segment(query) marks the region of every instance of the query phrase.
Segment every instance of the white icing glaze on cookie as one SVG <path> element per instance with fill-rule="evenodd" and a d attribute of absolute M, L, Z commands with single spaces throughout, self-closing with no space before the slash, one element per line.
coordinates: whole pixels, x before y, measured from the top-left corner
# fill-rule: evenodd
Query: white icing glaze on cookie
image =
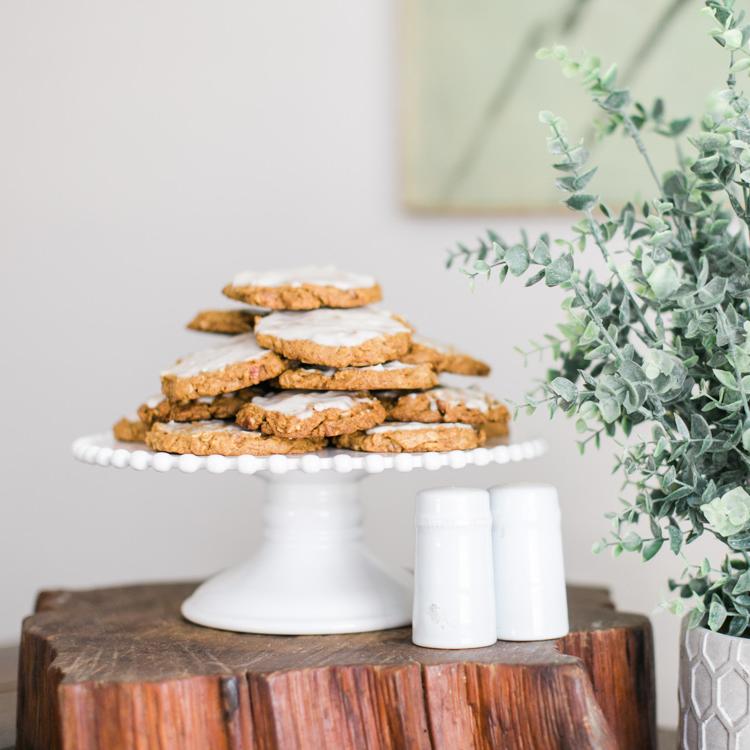
<path fill-rule="evenodd" d="M 372 339 L 403 333 L 410 333 L 410 329 L 393 317 L 389 312 L 374 307 L 362 307 L 349 309 L 332 309 L 324 308 L 301 312 L 287 311 L 273 312 L 258 322 L 255 331 L 259 334 L 267 334 L 279 339 L 309 341 L 322 346 L 356 346 Z"/>
<path fill-rule="evenodd" d="M 411 430 L 420 430 L 427 431 L 437 429 L 459 428 L 468 429 L 474 429 L 472 425 L 461 423 L 442 423 L 396 422 L 389 422 L 366 430 L 366 434 L 374 434 L 387 432 Z"/>
<path fill-rule="evenodd" d="M 373 403 L 376 399 L 358 396 L 354 393 L 341 391 L 313 391 L 289 390 L 276 393 L 269 396 L 259 396 L 252 399 L 253 404 L 267 411 L 280 413 L 300 419 L 304 419 L 312 416 L 314 412 L 330 409 L 335 409 L 344 412 L 349 412 L 358 404 Z"/>
<path fill-rule="evenodd" d="M 190 377 L 205 372 L 220 371 L 231 365 L 248 361 L 259 359 L 268 354 L 268 350 L 261 348 L 258 344 L 253 333 L 246 333 L 233 336 L 225 342 L 214 347 L 191 354 L 183 358 L 169 369 L 160 374 L 165 375 L 174 375 L 178 377 Z"/>
<path fill-rule="evenodd" d="M 279 287 L 283 286 L 300 287 L 306 284 L 329 287 L 346 290 L 372 287 L 377 283 L 372 276 L 342 271 L 332 265 L 322 266 L 307 265 L 299 267 L 286 269 L 276 269 L 265 271 L 256 271 L 250 270 L 238 273 L 232 280 L 232 285 L 236 287 Z"/>
<path fill-rule="evenodd" d="M 220 420 L 205 420 L 194 422 L 175 422 L 159 423 L 158 429 L 166 432 L 182 434 L 195 435 L 202 434 L 208 432 L 215 432 L 234 433 L 238 432 L 247 433 L 251 433 L 261 436 L 260 432 L 246 430 L 234 423 Z"/>
<path fill-rule="evenodd" d="M 351 366 L 338 369 L 329 367 L 322 366 L 306 365 L 298 369 L 302 372 L 318 373 L 326 377 L 332 377 L 338 372 L 386 372 L 417 368 L 419 366 L 394 360 L 380 364 L 357 367 Z"/>
<path fill-rule="evenodd" d="M 441 401 L 453 406 L 458 406 L 462 405 L 469 409 L 481 411 L 486 413 L 494 399 L 489 395 L 476 388 L 471 387 L 465 388 L 440 386 L 423 392 L 430 400 L 430 408 L 437 411 L 437 402 Z M 405 397 L 410 399 L 422 395 L 415 393 Z"/>

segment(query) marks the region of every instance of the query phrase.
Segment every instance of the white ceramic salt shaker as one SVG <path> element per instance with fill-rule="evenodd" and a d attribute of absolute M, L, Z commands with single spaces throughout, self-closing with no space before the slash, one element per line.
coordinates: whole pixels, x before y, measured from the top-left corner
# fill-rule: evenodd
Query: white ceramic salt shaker
<path fill-rule="evenodd" d="M 496 642 L 495 606 L 493 576 L 491 526 L 492 521 L 487 490 L 453 487 L 425 490 L 417 494 L 416 516 L 415 581 L 412 640 L 416 645 L 433 648 L 456 649 L 488 646 Z"/>
<path fill-rule="evenodd" d="M 569 627 L 563 560 L 560 510 L 556 489 L 550 485 L 531 484 L 492 487 L 489 491 L 493 521 L 493 547 L 496 602 L 497 635 L 500 640 L 519 641 L 542 640 L 561 637 L 568 633 Z"/>

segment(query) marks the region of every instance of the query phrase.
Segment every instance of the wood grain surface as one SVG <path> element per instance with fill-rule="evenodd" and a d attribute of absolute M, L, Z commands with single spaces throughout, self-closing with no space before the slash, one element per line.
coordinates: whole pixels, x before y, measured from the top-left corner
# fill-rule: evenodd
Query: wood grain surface
<path fill-rule="evenodd" d="M 179 616 L 179 604 L 196 587 L 193 583 L 137 586 L 78 592 L 54 591 L 40 594 L 35 614 L 25 620 L 21 644 L 18 695 L 18 748 L 53 750 L 200 749 L 254 750 L 259 749 L 464 748 L 642 750 L 656 748 L 652 633 L 646 617 L 615 612 L 603 589 L 570 588 L 571 634 L 558 641 L 527 643 L 500 642 L 489 648 L 458 651 L 429 650 L 412 645 L 408 628 L 341 636 L 269 636 L 232 633 L 193 626 Z"/>

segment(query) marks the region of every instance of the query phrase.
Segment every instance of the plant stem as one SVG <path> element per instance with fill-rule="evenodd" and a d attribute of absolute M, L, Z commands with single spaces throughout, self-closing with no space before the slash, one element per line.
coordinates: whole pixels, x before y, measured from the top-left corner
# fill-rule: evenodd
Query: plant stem
<path fill-rule="evenodd" d="M 619 112 L 623 120 L 623 124 L 627 133 L 634 142 L 639 152 L 645 161 L 648 169 L 655 183 L 660 194 L 662 193 L 663 187 L 660 179 L 646 147 L 642 139 L 638 130 L 629 115 L 623 112 Z"/>

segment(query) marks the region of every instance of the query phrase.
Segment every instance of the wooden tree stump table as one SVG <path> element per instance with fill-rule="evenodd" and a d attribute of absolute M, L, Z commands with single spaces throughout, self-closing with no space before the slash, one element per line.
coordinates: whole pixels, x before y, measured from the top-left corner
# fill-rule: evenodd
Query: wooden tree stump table
<path fill-rule="evenodd" d="M 570 588 L 571 634 L 556 641 L 529 643 L 500 642 L 489 648 L 457 651 L 423 649 L 412 645 L 408 628 L 353 635 L 305 636 L 271 636 L 233 633 L 194 626 L 180 617 L 179 605 L 196 585 L 189 583 L 41 593 L 34 614 L 24 622 L 19 664 L 18 749 L 64 750 L 193 750 L 423 748 L 458 750 L 471 748 L 599 750 L 648 750 L 656 748 L 652 633 L 647 617 L 616 612 L 604 589 Z"/>

